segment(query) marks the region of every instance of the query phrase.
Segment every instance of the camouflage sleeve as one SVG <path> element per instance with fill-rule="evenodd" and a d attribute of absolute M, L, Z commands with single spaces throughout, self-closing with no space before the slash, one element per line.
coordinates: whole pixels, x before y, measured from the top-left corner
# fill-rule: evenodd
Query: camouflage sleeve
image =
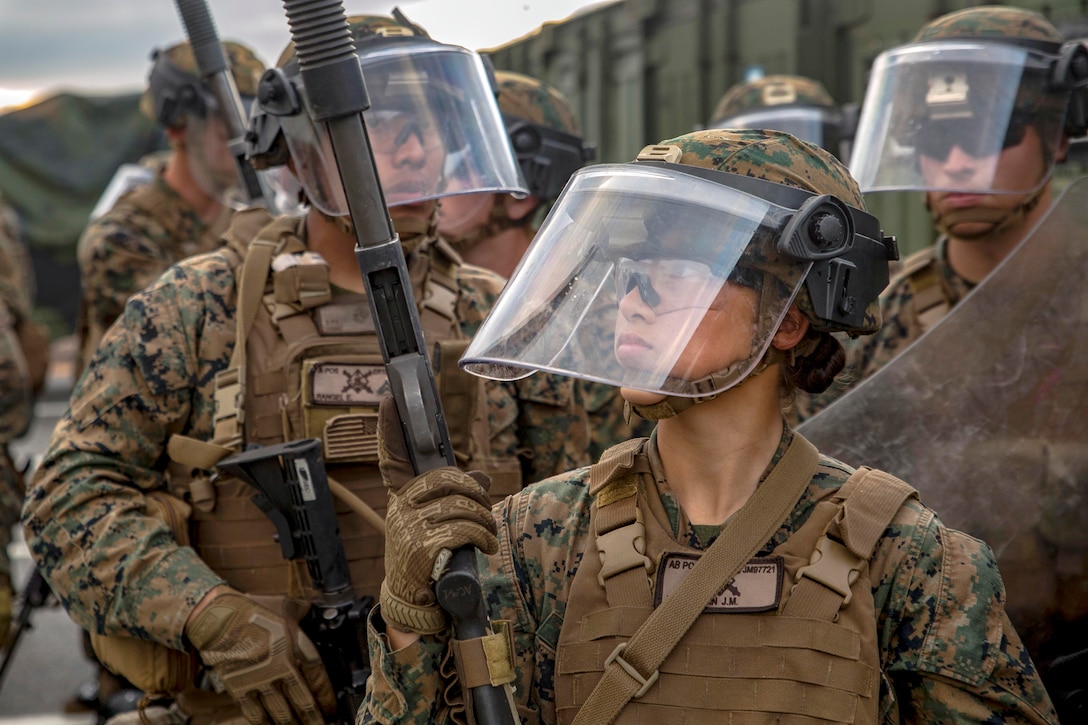
<path fill-rule="evenodd" d="M 590 463 L 590 423 L 586 409 L 575 398 L 574 379 L 556 375 L 536 373 L 512 384 L 517 390 L 518 412 L 518 453 L 523 462 L 525 483 L 530 484 Z"/>
<path fill-rule="evenodd" d="M 881 298 L 882 326 L 875 334 L 858 339 L 858 343 L 847 350 L 847 373 L 853 382 L 859 382 L 871 376 L 899 354 L 923 332 L 917 323 L 913 305 L 913 297 L 908 278 L 901 276 L 892 281 Z"/>
<path fill-rule="evenodd" d="M 916 503 L 908 504 L 889 528 L 874 559 L 874 569 L 885 572 L 873 589 L 878 615 L 878 635 L 884 667 L 903 722 L 973 723 L 978 722 L 1027 723 L 1057 723 L 1057 717 L 1036 670 L 1004 610 L 1005 592 L 993 553 L 984 542 L 943 526 L 929 510 Z"/>
<path fill-rule="evenodd" d="M 157 284 L 130 300 L 120 323 L 110 328 L 90 368 L 74 389 L 69 409 L 56 428 L 48 451 L 29 489 L 22 519 L 33 559 L 72 617 L 85 628 L 105 635 L 122 633 L 183 649 L 183 625 L 191 609 L 220 580 L 190 548 L 179 547 L 164 524 L 147 514 L 145 492 L 165 487 L 165 446 L 171 434 L 206 435 L 207 431 L 194 431 L 192 420 L 209 420 L 211 400 L 194 392 L 223 365 L 204 359 L 204 326 L 231 314 L 221 299 L 217 305 L 181 267 L 173 267 Z"/>
<path fill-rule="evenodd" d="M 122 313 L 129 298 L 152 283 L 173 261 L 165 256 L 157 240 L 164 232 L 154 230 L 143 214 L 116 207 L 113 211 L 88 225 L 79 241 L 77 252 L 82 288 L 82 312 L 87 326 L 86 339 L 81 342 L 84 367 L 107 329 Z"/>
<path fill-rule="evenodd" d="M 32 415 L 32 403 L 31 380 L 15 328 L 15 319 L 6 306 L 0 301 L 0 448 L 4 448 L 12 440 L 25 432 L 30 423 Z"/>
<path fill-rule="evenodd" d="M 445 638 L 428 636 L 422 637 L 413 644 L 400 650 L 391 651 L 389 642 L 384 634 L 385 626 L 380 614 L 380 607 L 374 607 L 368 621 L 368 638 L 372 675 L 365 700 L 361 705 L 356 718 L 356 724 L 373 723 L 408 725 L 424 725 L 449 721 L 449 713 L 442 695 L 441 664 L 448 655 L 448 642 Z"/>

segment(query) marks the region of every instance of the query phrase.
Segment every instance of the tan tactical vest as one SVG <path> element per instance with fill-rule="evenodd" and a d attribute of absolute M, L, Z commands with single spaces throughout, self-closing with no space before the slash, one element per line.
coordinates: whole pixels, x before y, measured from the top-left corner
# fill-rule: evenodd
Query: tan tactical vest
<path fill-rule="evenodd" d="M 863 469 L 833 497 L 819 503 L 804 526 L 768 556 L 752 559 L 707 607 L 664 660 L 645 686 L 620 712 L 616 723 L 749 723 L 878 722 L 880 665 L 868 559 L 885 528 L 914 489 L 884 474 Z M 593 533 L 572 584 L 558 646 L 555 691 L 558 723 L 570 725 L 608 667 L 658 604 L 662 591 L 675 585 L 677 575 L 704 553 L 676 543 L 659 497 L 655 493 L 648 460 L 640 446 L 633 457 L 614 455 L 624 443 L 608 452 L 590 479 L 604 482 L 595 486 L 590 529 Z M 822 572 L 798 576 L 803 567 L 823 558 Z M 825 583 L 839 578 L 848 584 L 836 592 Z M 635 484 L 638 495 L 616 493 Z M 888 485 L 898 488 L 894 496 L 887 497 Z"/>
<path fill-rule="evenodd" d="M 912 293 L 918 324 L 924 333 L 948 313 L 957 300 L 956 296 L 943 281 L 937 265 L 936 252 L 937 246 L 933 245 L 925 248 L 911 255 L 904 261 L 901 273 L 906 276 Z"/>
<path fill-rule="evenodd" d="M 260 230 L 241 258 L 235 238 L 230 247 L 239 260 L 238 336 L 230 368 L 216 376 L 215 457 L 250 444 L 266 445 L 306 438 L 321 438 L 328 476 L 384 518 L 387 499 L 377 465 L 377 415 L 380 399 L 386 394 L 387 380 L 367 301 L 361 294 L 333 295 L 328 280 L 328 265 L 302 243 L 304 220 L 282 218 Z M 313 599 L 304 564 L 284 562 L 272 522 L 251 500 L 254 490 L 242 481 L 226 476 L 217 477 L 176 475 L 178 468 L 211 468 L 193 441 L 175 438 L 169 447 L 174 466 L 171 488 L 187 487 L 193 510 L 191 528 L 193 546 L 212 569 L 240 591 L 260 595 L 285 595 Z M 466 344 L 455 312 L 460 290 L 456 278 L 459 257 L 441 241 L 433 241 L 409 257 L 409 272 L 420 308 L 420 316 L 428 346 L 438 347 L 433 360 L 458 464 L 490 473 L 495 497 L 506 496 L 522 486 L 518 460 L 490 458 L 485 389 L 481 380 L 461 371 L 455 364 Z M 338 522 L 356 594 L 377 597 L 383 576 L 384 534 L 338 499 Z"/>

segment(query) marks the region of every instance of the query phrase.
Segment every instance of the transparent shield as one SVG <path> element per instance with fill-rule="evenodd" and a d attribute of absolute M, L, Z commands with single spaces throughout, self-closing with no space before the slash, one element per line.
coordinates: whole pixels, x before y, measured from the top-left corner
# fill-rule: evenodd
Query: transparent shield
<path fill-rule="evenodd" d="M 514 379 L 542 370 L 629 388 L 693 397 L 723 390 L 743 378 L 759 362 L 811 263 L 784 260 L 775 249 L 775 242 L 792 211 L 722 185 L 667 168 L 620 164 L 587 168 L 575 173 L 460 363 L 469 371 L 489 378 Z"/>
<path fill-rule="evenodd" d="M 850 169 L 863 191 L 918 190 L 965 192 L 1027 193 L 1040 187 L 1049 176 L 1061 136 L 1067 94 L 1049 87 L 1050 58 L 1016 46 L 962 41 L 942 41 L 910 45 L 881 54 L 875 61 L 853 144 Z"/>
<path fill-rule="evenodd" d="M 933 328 L 880 371 L 798 429 L 824 452 L 855 466 L 866 465 L 888 471 L 912 484 L 946 524 L 985 540 L 995 551 L 1007 589 L 1009 613 L 1029 645 L 1088 615 L 1088 248 L 1080 242 L 1088 225 L 1088 178 L 1081 178 L 1066 190 L 1032 234 L 982 283 Z"/>

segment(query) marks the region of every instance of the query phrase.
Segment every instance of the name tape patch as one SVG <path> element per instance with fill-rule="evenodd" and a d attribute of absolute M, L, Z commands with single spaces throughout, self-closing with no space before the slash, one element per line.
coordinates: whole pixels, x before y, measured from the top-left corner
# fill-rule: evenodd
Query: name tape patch
<path fill-rule="evenodd" d="M 784 563 L 781 557 L 752 558 L 719 593 L 705 609 L 704 613 L 747 613 L 776 610 L 780 604 L 784 571 Z M 663 556 L 657 575 L 657 584 L 654 597 L 654 607 L 659 606 L 663 600 L 673 593 L 699 560 L 699 556 L 683 553 L 668 553 Z"/>
<path fill-rule="evenodd" d="M 316 404 L 346 406 L 378 406 L 382 398 L 388 391 L 388 379 L 383 365 L 331 363 L 320 363 L 314 365 L 311 371 L 311 401 Z"/>

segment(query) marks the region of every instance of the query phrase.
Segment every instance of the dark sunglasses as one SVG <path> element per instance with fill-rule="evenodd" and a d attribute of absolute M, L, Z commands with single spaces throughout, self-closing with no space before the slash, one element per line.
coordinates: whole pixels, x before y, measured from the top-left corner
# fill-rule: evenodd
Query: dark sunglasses
<path fill-rule="evenodd" d="M 958 147 L 972 157 L 979 158 L 993 154 L 998 147 L 995 130 L 981 132 L 971 124 L 960 121 L 938 120 L 928 120 L 920 123 L 915 138 L 915 147 L 918 153 L 931 158 L 942 161 L 947 158 L 953 147 Z M 1015 113 L 1008 125 L 1000 142 L 1000 149 L 1004 150 L 1018 145 L 1023 142 L 1029 121 L 1026 117 Z"/>

